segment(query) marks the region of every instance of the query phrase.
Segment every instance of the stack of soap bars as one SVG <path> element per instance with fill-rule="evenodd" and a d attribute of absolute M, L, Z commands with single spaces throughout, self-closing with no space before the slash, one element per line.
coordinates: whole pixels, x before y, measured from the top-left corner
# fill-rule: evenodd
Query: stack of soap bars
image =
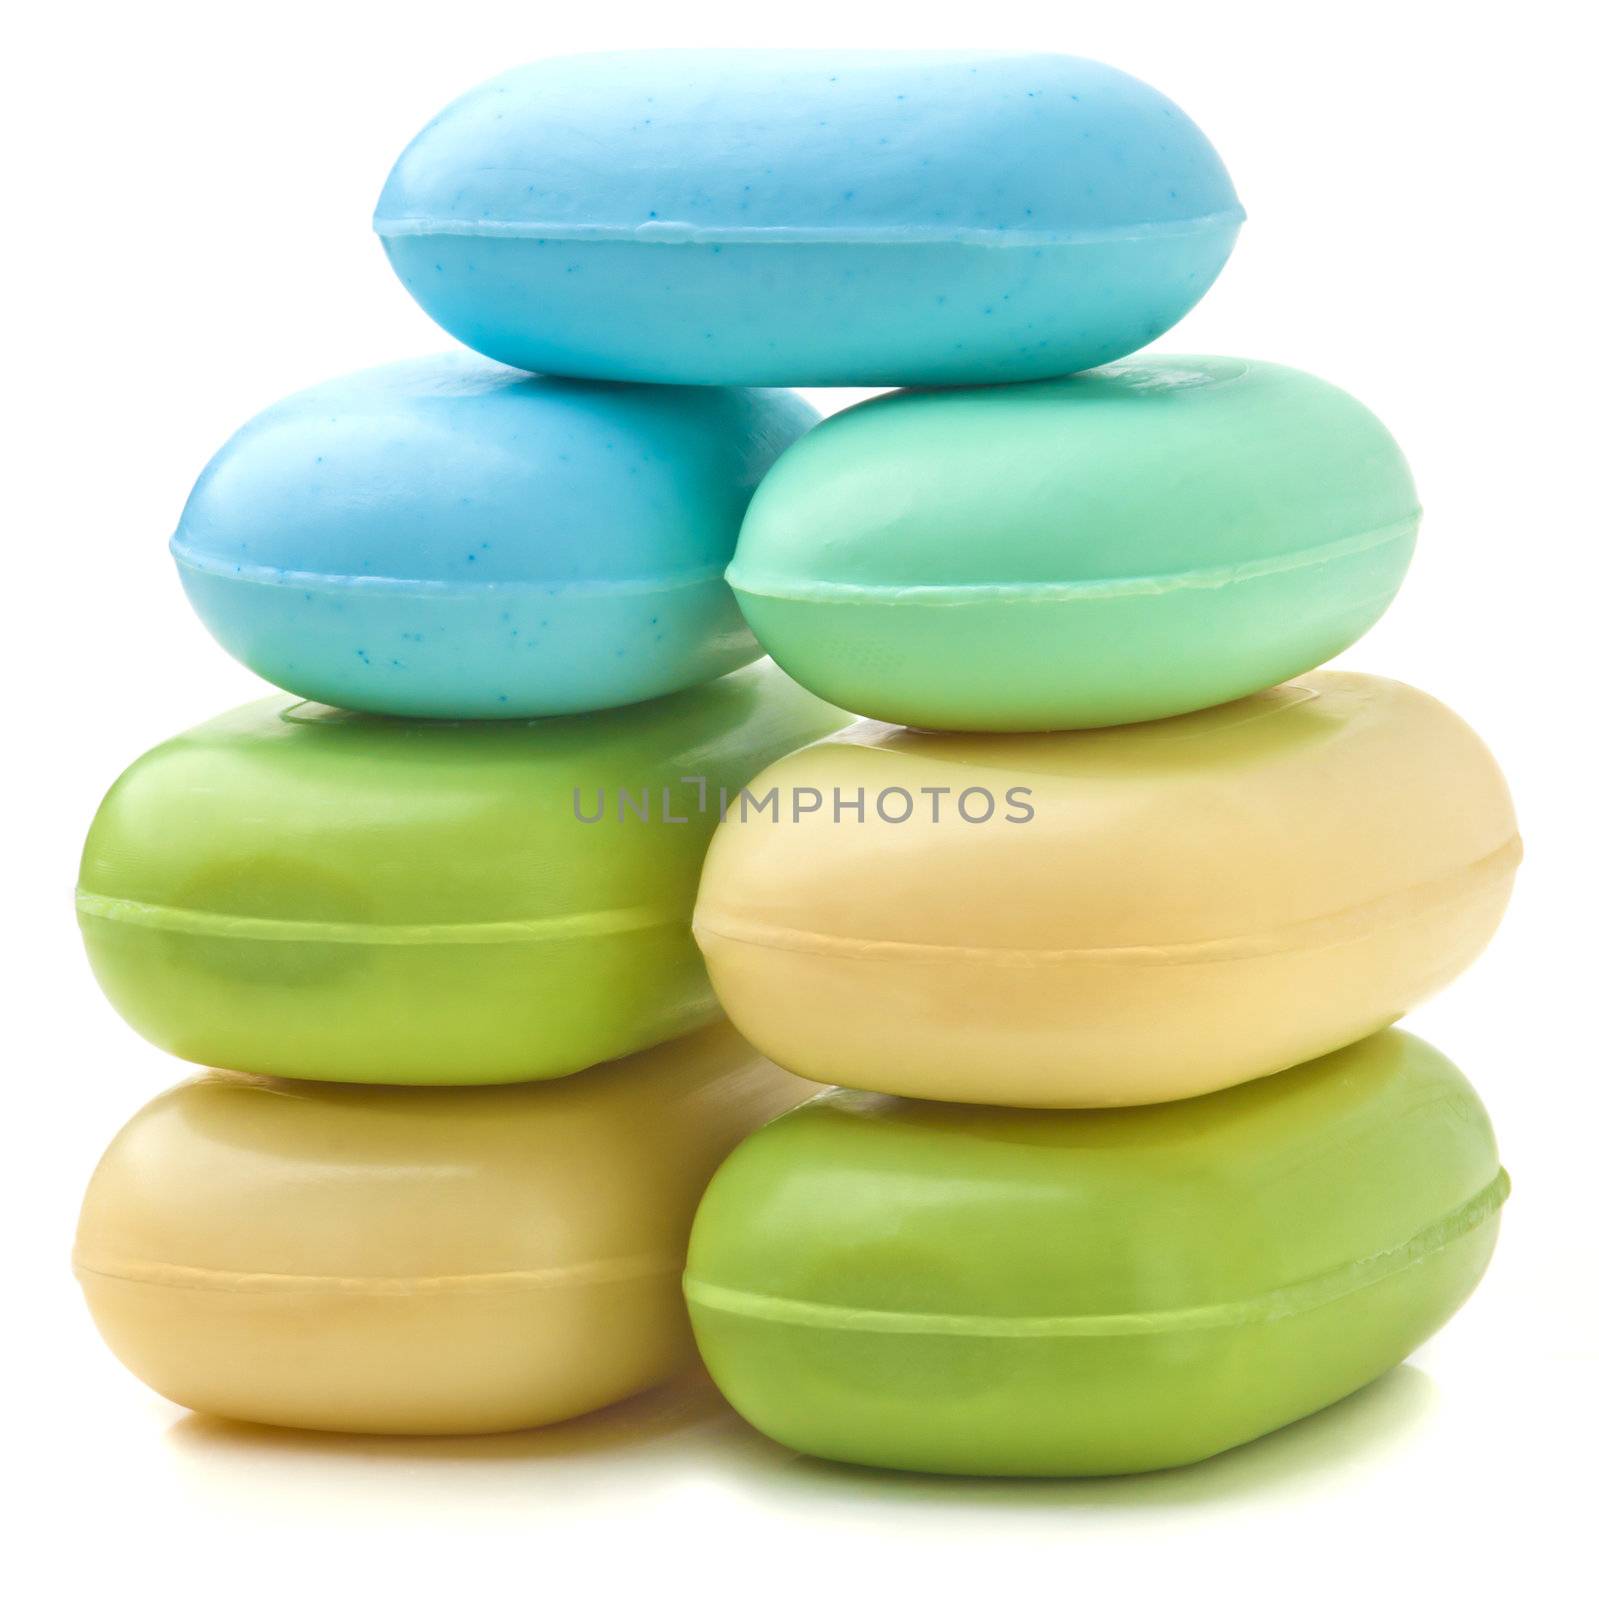
<path fill-rule="evenodd" d="M 1392 680 L 1317 669 L 1381 616 L 1407 569 L 1419 515 L 1409 469 L 1383 425 L 1348 394 L 1300 371 L 1239 358 L 1132 354 L 1178 321 L 1221 271 L 1243 216 L 1216 151 L 1169 100 L 1107 66 L 1051 56 L 669 52 L 543 62 L 484 85 L 442 112 L 399 158 L 376 213 L 384 249 L 422 308 L 471 349 L 313 387 L 247 423 L 199 478 L 172 546 L 188 596 L 222 645 L 285 693 L 228 713 L 146 754 L 115 784 L 91 826 L 77 900 L 91 963 L 112 1003 L 145 1038 L 206 1069 L 139 1112 L 104 1157 L 84 1202 L 75 1265 L 102 1334 L 129 1368 L 175 1402 L 228 1417 L 316 1429 L 435 1433 L 517 1429 L 582 1414 L 660 1382 L 699 1354 L 733 1407 L 783 1445 L 843 1461 L 959 1474 L 1116 1474 L 1201 1459 L 1321 1408 L 1388 1370 L 1449 1317 L 1485 1270 L 1507 1186 L 1484 1110 L 1454 1066 L 1391 1023 L 1475 958 L 1502 914 L 1520 849 L 1506 787 L 1482 743 L 1437 701 Z M 820 424 L 788 384 L 899 387 Z"/>

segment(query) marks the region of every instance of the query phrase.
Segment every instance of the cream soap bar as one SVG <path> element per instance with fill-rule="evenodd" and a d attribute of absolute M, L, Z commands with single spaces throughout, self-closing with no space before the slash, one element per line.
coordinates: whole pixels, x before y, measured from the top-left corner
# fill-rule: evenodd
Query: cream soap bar
<path fill-rule="evenodd" d="M 1191 716 L 1113 729 L 1045 735 L 939 735 L 866 724 L 786 758 L 749 784 L 752 803 L 733 808 L 709 850 L 694 922 L 716 991 L 734 1024 L 777 1062 L 817 1081 L 932 1099 L 1023 1106 L 1113 1106 L 1197 1096 L 1325 1053 L 1385 1026 L 1464 969 L 1486 944 L 1503 911 L 1521 850 L 1510 800 L 1493 758 L 1463 721 L 1420 691 L 1383 678 L 1327 671 Z"/>
<path fill-rule="evenodd" d="M 664 1379 L 690 1359 L 692 1349 L 678 1282 L 692 1211 L 714 1167 L 742 1136 L 811 1092 L 720 1025 L 561 1083 L 451 1090 L 305 1084 L 228 1074 L 195 1077 L 152 1102 L 117 1136 L 91 1180 L 79 1227 L 74 1264 L 95 1320 L 111 1349 L 143 1381 L 179 1404 L 224 1417 L 303 1428 L 381 1433 L 478 1433 L 541 1425 L 602 1407 Z"/>

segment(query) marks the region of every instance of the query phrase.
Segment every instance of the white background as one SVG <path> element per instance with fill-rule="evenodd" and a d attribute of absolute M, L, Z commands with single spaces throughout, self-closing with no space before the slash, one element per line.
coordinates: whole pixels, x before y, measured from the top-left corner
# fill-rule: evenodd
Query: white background
<path fill-rule="evenodd" d="M 409 1596 L 468 1585 L 585 1593 L 843 1591 L 1320 1594 L 1437 1583 L 1460 1592 L 1570 1592 L 1583 1569 L 1595 1419 L 1593 917 L 1594 392 L 1591 63 L 1554 5 L 1224 4 L 815 3 L 794 11 L 713 3 L 223 3 L 30 6 L 5 72 L 6 496 L 7 839 L 7 1271 L 5 1457 L 21 1478 L 22 1524 L 3 1561 L 40 1563 L 24 1594 L 144 1580 L 172 1596 L 369 1590 Z M 1111 60 L 1169 92 L 1218 144 L 1252 217 L 1218 286 L 1164 345 L 1289 361 L 1348 386 L 1383 416 L 1409 452 L 1427 510 L 1418 560 L 1393 611 L 1345 660 L 1425 686 L 1470 719 L 1498 752 L 1518 799 L 1529 854 L 1512 912 L 1490 954 L 1413 1023 L 1472 1075 L 1494 1114 L 1515 1186 L 1494 1268 L 1458 1321 L 1393 1376 L 1319 1417 L 1197 1469 L 1116 1482 L 1011 1485 L 897 1478 L 802 1462 L 758 1438 L 695 1385 L 544 1434 L 428 1444 L 329 1439 L 239 1429 L 186 1416 L 142 1389 L 99 1346 L 66 1267 L 78 1196 L 101 1148 L 128 1114 L 185 1070 L 132 1037 L 100 998 L 82 961 L 69 907 L 78 845 L 102 791 L 129 760 L 160 739 L 262 690 L 212 644 L 187 609 L 163 547 L 193 477 L 234 426 L 282 394 L 336 373 L 446 344 L 393 279 L 367 222 L 388 165 L 419 125 L 459 90 L 520 60 L 577 48 L 691 44 L 989 45 L 1063 50 Z"/>

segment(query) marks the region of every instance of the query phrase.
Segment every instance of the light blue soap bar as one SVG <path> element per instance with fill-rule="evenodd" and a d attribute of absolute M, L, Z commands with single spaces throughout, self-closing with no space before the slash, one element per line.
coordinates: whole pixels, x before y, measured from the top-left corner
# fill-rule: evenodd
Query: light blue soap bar
<path fill-rule="evenodd" d="M 546 59 L 469 91 L 427 126 L 400 157 L 380 198 L 374 224 L 399 275 L 429 315 L 468 346 L 531 371 L 659 382 L 898 386 L 985 383 L 1067 374 L 1124 356 L 1165 332 L 1199 300 L 1225 263 L 1244 215 L 1220 158 L 1198 128 L 1162 94 L 1111 67 L 1074 57 L 994 53 L 674 50 Z"/>
<path fill-rule="evenodd" d="M 329 382 L 280 402 L 239 430 L 203 472 L 171 544 L 189 599 L 221 645 L 264 678 L 305 698 L 357 710 L 430 717 L 526 717 L 591 711 L 653 698 L 723 675 L 760 655 L 723 578 L 749 497 L 774 458 L 817 420 L 814 410 L 788 391 L 610 385 L 529 376 L 461 353 L 394 364 Z"/>

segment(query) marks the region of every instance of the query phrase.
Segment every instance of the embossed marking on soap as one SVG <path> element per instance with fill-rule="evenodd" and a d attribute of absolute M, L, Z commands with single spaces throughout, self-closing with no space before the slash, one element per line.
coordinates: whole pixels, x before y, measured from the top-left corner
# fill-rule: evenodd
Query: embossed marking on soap
<path fill-rule="evenodd" d="M 868 796 L 866 788 L 825 790 L 811 786 L 771 787 L 759 792 L 746 787 L 730 792 L 724 785 L 713 788 L 702 776 L 681 776 L 673 783 L 657 787 L 573 789 L 573 816 L 587 826 L 609 821 L 684 825 L 713 811 L 719 821 L 736 820 L 797 824 L 811 820 L 863 824 L 870 818 L 894 826 L 919 818 L 935 824 L 1028 823 L 1035 817 L 1031 788 L 1012 785 L 1001 794 L 982 786 L 887 787 Z"/>

